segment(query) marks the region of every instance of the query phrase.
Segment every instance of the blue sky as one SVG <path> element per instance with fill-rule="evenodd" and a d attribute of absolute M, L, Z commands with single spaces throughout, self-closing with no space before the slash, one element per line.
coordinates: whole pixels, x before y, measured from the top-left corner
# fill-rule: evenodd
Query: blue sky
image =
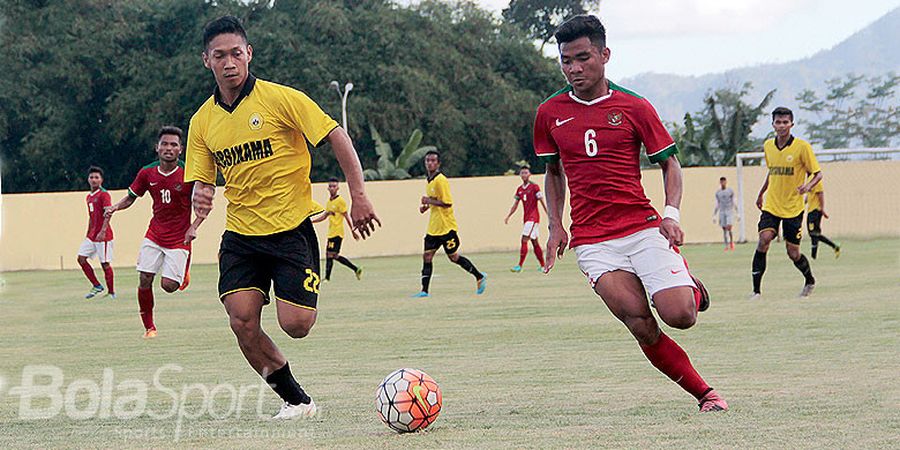
<path fill-rule="evenodd" d="M 900 5 L 900 0 L 760 0 L 603 0 L 597 13 L 607 28 L 609 46 L 613 53 L 607 70 L 610 78 L 619 79 L 645 72 L 670 73 L 686 75 L 699 75 L 763 63 L 793 61 L 832 47 Z M 508 0 L 477 0 L 486 9 L 498 12 L 508 5 Z"/>

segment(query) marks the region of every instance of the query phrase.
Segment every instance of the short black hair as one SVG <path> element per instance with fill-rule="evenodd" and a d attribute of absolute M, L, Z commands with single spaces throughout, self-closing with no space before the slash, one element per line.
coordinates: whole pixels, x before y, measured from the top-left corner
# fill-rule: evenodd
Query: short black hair
<path fill-rule="evenodd" d="M 526 165 L 523 165 L 519 167 L 517 171 L 519 173 L 521 173 L 521 171 L 526 169 L 530 171 L 530 166 Z"/>
<path fill-rule="evenodd" d="M 792 110 L 786 107 L 780 106 L 775 108 L 772 112 L 772 120 L 774 121 L 776 116 L 789 116 L 792 123 L 794 119 Z"/>
<path fill-rule="evenodd" d="M 339 183 L 339 179 L 335 177 L 330 177 L 328 180 L 329 183 L 335 182 L 333 183 Z"/>
<path fill-rule="evenodd" d="M 162 126 L 158 132 L 158 140 L 164 135 L 174 135 L 179 137 L 179 141 L 183 143 L 183 131 L 179 127 L 173 126 Z"/>
<path fill-rule="evenodd" d="M 571 42 L 582 37 L 588 37 L 593 45 L 601 49 L 606 48 L 606 35 L 605 28 L 598 18 L 593 15 L 578 15 L 569 19 L 559 26 L 554 34 L 558 45 L 561 44 Z"/>
<path fill-rule="evenodd" d="M 227 15 L 218 18 L 208 23 L 204 28 L 203 34 L 204 46 L 204 52 L 208 47 L 210 42 L 217 36 L 221 34 L 236 34 L 242 37 L 246 44 L 247 41 L 247 36 L 244 28 L 239 18 L 231 15 Z"/>
<path fill-rule="evenodd" d="M 104 172 L 103 169 L 98 166 L 90 166 L 89 170 L 88 171 L 88 176 L 89 176 L 93 173 L 98 173 L 102 177 L 104 176 Z"/>
<path fill-rule="evenodd" d="M 441 161 L 441 157 L 439 152 L 436 150 L 431 150 L 427 151 L 423 158 L 423 159 L 429 155 L 433 155 L 437 156 L 439 162 Z"/>
<path fill-rule="evenodd" d="M 726 181 L 726 177 L 723 176 L 718 180 L 722 181 Z"/>

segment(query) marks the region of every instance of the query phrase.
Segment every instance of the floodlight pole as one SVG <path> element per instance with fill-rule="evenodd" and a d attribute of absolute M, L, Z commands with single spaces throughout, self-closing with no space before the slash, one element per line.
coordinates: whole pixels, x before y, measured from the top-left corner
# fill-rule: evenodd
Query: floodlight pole
<path fill-rule="evenodd" d="M 353 88 L 354 86 L 352 82 L 347 82 L 344 86 L 343 92 L 341 91 L 339 81 L 334 80 L 328 85 L 332 88 L 336 90 L 341 98 L 342 112 L 342 127 L 349 132 L 348 130 L 347 113 L 347 101 L 349 93 Z"/>

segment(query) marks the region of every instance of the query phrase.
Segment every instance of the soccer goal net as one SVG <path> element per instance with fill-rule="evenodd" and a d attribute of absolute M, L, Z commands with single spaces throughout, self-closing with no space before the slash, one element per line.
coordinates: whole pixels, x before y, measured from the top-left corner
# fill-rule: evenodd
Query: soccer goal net
<path fill-rule="evenodd" d="M 825 211 L 831 217 L 823 222 L 823 233 L 846 237 L 861 238 L 900 236 L 900 190 L 898 184 L 900 180 L 900 148 L 869 148 L 865 149 L 832 149 L 814 151 L 824 174 Z M 760 214 L 755 204 L 759 190 L 765 180 L 767 170 L 762 152 L 748 153 L 739 153 L 736 158 L 738 209 L 738 238 L 741 243 L 757 237 L 756 225 Z"/>

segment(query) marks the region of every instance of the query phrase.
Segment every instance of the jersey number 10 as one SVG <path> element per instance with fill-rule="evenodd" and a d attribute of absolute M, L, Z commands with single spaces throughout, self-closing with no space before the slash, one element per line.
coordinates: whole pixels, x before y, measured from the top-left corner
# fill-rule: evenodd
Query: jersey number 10
<path fill-rule="evenodd" d="M 171 203 L 171 191 L 167 189 L 164 189 L 160 191 L 161 199 L 162 202 L 167 204 Z"/>

